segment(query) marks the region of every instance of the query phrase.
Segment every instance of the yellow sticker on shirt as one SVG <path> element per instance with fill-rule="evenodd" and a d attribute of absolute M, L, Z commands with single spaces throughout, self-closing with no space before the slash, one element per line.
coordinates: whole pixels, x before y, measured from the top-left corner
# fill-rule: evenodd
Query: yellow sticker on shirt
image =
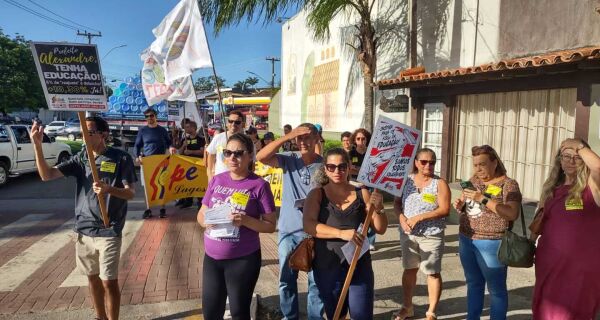
<path fill-rule="evenodd" d="M 246 206 L 249 200 L 249 195 L 247 194 L 242 193 L 238 192 L 236 192 L 231 196 L 231 200 L 233 204 L 238 205 L 244 207 Z"/>
<path fill-rule="evenodd" d="M 566 201 L 565 204 L 565 209 L 568 211 L 579 210 L 583 210 L 583 204 L 582 200 L 572 200 L 570 201 Z"/>
<path fill-rule="evenodd" d="M 502 188 L 495 185 L 489 184 L 491 185 L 488 185 L 484 193 L 485 193 L 489 194 L 493 196 L 497 196 L 502 192 Z"/>
<path fill-rule="evenodd" d="M 353 157 L 352 159 L 352 163 L 358 163 L 358 157 Z"/>
<path fill-rule="evenodd" d="M 223 153 L 224 147 L 220 145 L 217 147 L 217 153 Z"/>
<path fill-rule="evenodd" d="M 116 163 L 104 161 L 102 161 L 101 164 L 100 171 L 103 172 L 115 173 L 116 167 Z"/>
<path fill-rule="evenodd" d="M 433 194 L 424 193 L 422 196 L 422 200 L 427 203 L 434 204 L 436 203 L 436 196 Z"/>
<path fill-rule="evenodd" d="M 197 139 L 192 139 L 190 140 L 189 140 L 188 144 L 197 144 Z"/>

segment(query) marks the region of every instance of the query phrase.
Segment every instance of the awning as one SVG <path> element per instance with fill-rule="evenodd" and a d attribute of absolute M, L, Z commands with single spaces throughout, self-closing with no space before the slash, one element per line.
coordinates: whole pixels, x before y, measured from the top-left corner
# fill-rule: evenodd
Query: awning
<path fill-rule="evenodd" d="M 268 111 L 258 110 L 253 113 L 256 116 L 264 117 L 268 117 Z M 246 115 L 250 114 L 250 112 L 248 111 L 244 111 L 243 114 Z"/>
<path fill-rule="evenodd" d="M 598 67 L 600 63 L 600 46 L 589 47 L 551 52 L 540 55 L 509 59 L 502 60 L 473 67 L 450 69 L 427 73 L 422 70 L 423 72 L 416 74 L 401 72 L 398 78 L 382 80 L 377 82 L 378 87 L 383 90 L 388 89 L 433 86 L 447 84 L 454 84 L 463 82 L 482 81 L 493 79 L 499 79 L 519 72 L 532 71 L 536 69 L 547 67 L 558 66 L 580 63 L 592 63 Z"/>
<path fill-rule="evenodd" d="M 237 97 L 231 98 L 233 97 L 228 97 L 223 99 L 223 104 L 230 105 L 257 105 L 270 104 L 271 102 L 271 98 L 269 97 Z"/>

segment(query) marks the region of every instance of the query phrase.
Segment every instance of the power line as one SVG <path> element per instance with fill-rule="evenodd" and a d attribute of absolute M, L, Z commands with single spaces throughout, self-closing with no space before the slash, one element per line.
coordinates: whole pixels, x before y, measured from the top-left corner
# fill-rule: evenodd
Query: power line
<path fill-rule="evenodd" d="M 76 22 L 58 14 L 43 6 L 37 3 L 32 0 L 28 0 L 29 2 L 42 9 L 56 16 L 72 23 L 76 25 L 86 29 L 91 29 L 89 30 L 100 32 L 100 30 L 83 25 Z"/>
<path fill-rule="evenodd" d="M 63 27 L 77 31 L 77 27 L 62 22 L 47 16 L 32 9 L 15 2 L 16 1 L 10 0 L 3 0 L 3 1 L 14 6 L 41 18 L 54 23 Z"/>

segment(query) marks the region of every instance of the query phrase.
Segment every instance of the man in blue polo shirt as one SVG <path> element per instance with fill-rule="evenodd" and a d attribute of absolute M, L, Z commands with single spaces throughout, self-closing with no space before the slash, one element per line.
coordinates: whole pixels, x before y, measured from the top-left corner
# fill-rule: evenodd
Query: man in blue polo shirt
<path fill-rule="evenodd" d="M 155 110 L 150 108 L 143 112 L 148 125 L 140 128 L 134 146 L 135 150 L 135 154 L 139 163 L 143 165 L 143 157 L 155 155 L 165 154 L 168 148 L 171 154 L 175 154 L 177 151 L 172 145 L 172 140 L 167 130 L 159 125 L 157 119 L 157 114 Z M 143 213 L 143 218 L 146 219 L 152 217 L 151 209 L 149 208 Z M 159 218 L 166 218 L 166 211 L 164 206 L 161 206 Z"/>
<path fill-rule="evenodd" d="M 315 152 L 315 147 L 320 138 L 316 127 L 309 123 L 304 123 L 282 137 L 263 147 L 257 155 L 257 160 L 267 165 L 283 169 L 283 180 L 282 201 L 278 223 L 279 239 L 278 252 L 279 250 L 280 280 L 279 290 L 280 296 L 280 307 L 285 319 L 292 320 L 299 319 L 298 292 L 297 283 L 298 271 L 291 269 L 288 263 L 288 256 L 306 236 L 303 230 L 302 208 L 304 200 L 315 185 L 312 180 L 313 175 L 322 166 L 323 158 Z M 309 271 L 308 278 L 308 300 L 307 311 L 309 320 L 323 319 L 323 305 L 313 278 L 313 274 Z M 276 153 L 287 141 L 295 141 L 300 151 Z"/>

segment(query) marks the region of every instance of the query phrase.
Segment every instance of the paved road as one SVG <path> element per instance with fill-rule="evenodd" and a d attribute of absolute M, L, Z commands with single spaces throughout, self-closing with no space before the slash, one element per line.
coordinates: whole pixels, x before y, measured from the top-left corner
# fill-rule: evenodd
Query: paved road
<path fill-rule="evenodd" d="M 42 184 L 36 174 L 15 178 L 4 188 L 0 189 L 0 319 L 71 319 L 92 318 L 85 280 L 75 273 L 73 234 L 69 229 L 72 222 L 74 182 L 68 178 Z M 203 249 L 201 231 L 195 223 L 195 209 L 180 210 L 168 208 L 168 219 L 141 220 L 143 198 L 141 190 L 131 204 L 124 237 L 119 277 L 123 295 L 122 319 L 200 319 L 201 273 Z M 377 251 L 373 252 L 374 269 L 376 274 L 375 303 L 376 319 L 388 319 L 401 302 L 401 254 L 398 241 L 397 225 L 391 225 L 386 234 L 378 238 Z M 439 309 L 440 319 L 465 319 L 466 289 L 458 255 L 457 226 L 452 224 L 448 227 L 443 267 L 444 291 Z M 261 306 L 273 309 L 278 307 L 278 279 L 277 234 L 261 235 L 263 266 L 255 292 L 261 295 Z M 531 290 L 534 282 L 533 269 L 511 269 L 509 273 L 510 319 L 529 319 Z M 426 311 L 426 294 L 425 278 L 420 274 L 415 299 L 417 319 Z M 301 301 L 305 301 L 306 275 L 301 273 L 299 286 L 302 292 Z M 487 307 L 484 314 L 490 314 Z"/>

